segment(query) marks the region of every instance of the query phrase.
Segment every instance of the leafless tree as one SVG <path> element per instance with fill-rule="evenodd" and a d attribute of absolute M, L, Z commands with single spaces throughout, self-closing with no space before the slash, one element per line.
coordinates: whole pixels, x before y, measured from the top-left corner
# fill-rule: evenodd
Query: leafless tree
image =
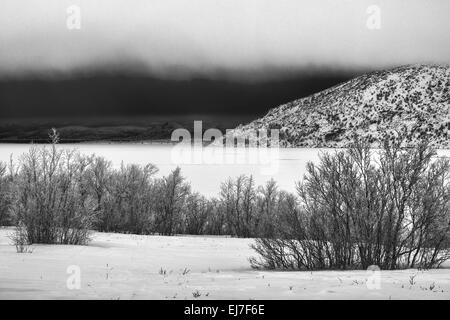
<path fill-rule="evenodd" d="M 274 234 L 274 230 L 276 222 L 277 217 L 277 213 L 279 198 L 279 193 L 276 181 L 272 179 L 267 182 L 265 186 L 261 186 L 258 188 L 257 207 L 259 219 L 259 229 L 258 234 L 263 237 L 272 237 Z"/>
<path fill-rule="evenodd" d="M 7 168 L 6 164 L 0 162 L 0 226 L 5 226 L 10 224 L 10 220 L 9 213 L 11 202 L 11 181 L 8 176 L 7 172 Z"/>
<path fill-rule="evenodd" d="M 221 185 L 220 201 L 226 217 L 229 230 L 234 235 L 241 237 L 250 237 L 257 228 L 258 222 L 256 208 L 256 194 L 254 181 L 252 176 L 248 177 L 243 175 L 234 180 L 230 179 Z"/>
<path fill-rule="evenodd" d="M 183 209 L 183 214 L 182 233 L 196 235 L 204 234 L 208 217 L 208 216 L 213 214 L 214 206 L 203 196 L 197 193 L 193 193 L 188 196 L 186 200 L 186 203 Z"/>
<path fill-rule="evenodd" d="M 155 231 L 163 235 L 173 235 L 176 230 L 179 229 L 179 224 L 181 221 L 183 208 L 186 204 L 186 200 L 190 193 L 190 185 L 186 183 L 184 177 L 182 177 L 180 168 L 176 168 L 170 175 L 159 180 L 156 187 L 156 193 L 158 196 L 156 206 L 156 212 Z"/>

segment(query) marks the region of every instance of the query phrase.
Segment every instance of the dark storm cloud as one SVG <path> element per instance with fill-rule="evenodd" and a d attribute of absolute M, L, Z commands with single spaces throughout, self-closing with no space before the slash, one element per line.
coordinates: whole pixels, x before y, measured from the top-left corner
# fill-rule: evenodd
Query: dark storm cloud
<path fill-rule="evenodd" d="M 423 62 L 450 63 L 449 18 L 450 1 L 442 0 L 232 0 L 0 0 L 0 105 L 0 117 L 111 115 L 172 114 L 249 114 L 257 116 L 280 104 L 324 89 L 365 71 L 405 64 Z M 76 4 L 81 10 L 81 30 L 67 30 L 67 8 Z M 369 30 L 366 25 L 369 5 L 377 5 L 381 11 L 381 30 Z"/>
<path fill-rule="evenodd" d="M 20 117 L 35 117 L 106 116 L 165 115 L 188 114 L 245 115 L 260 116 L 270 108 L 282 103 L 319 91 L 346 80 L 351 76 L 345 74 L 320 75 L 261 82 L 242 82 L 202 79 L 192 80 L 164 80 L 156 78 L 140 76 L 107 75 L 73 78 L 62 80 L 41 79 L 0 81 L 0 116 L 9 118 Z"/>

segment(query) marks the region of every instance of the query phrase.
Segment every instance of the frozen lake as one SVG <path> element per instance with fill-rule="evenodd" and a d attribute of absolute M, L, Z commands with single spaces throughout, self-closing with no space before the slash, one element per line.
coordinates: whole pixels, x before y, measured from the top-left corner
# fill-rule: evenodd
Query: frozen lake
<path fill-rule="evenodd" d="M 276 180 L 280 188 L 287 191 L 295 192 L 295 183 L 304 176 L 306 164 L 310 161 L 317 162 L 321 152 L 334 152 L 334 149 L 314 149 L 302 148 L 280 149 L 251 149 L 233 148 L 227 149 L 216 147 L 185 147 L 170 145 L 146 144 L 109 144 L 105 143 L 91 144 L 69 144 L 59 145 L 58 148 L 75 149 L 84 154 L 94 154 L 104 157 L 113 163 L 114 167 L 119 167 L 121 163 L 128 164 L 133 163 L 143 165 L 149 163 L 156 165 L 159 169 L 158 176 L 165 175 L 178 166 L 182 168 L 182 173 L 192 185 L 193 189 L 207 196 L 218 196 L 220 184 L 230 177 L 236 177 L 243 174 L 254 176 L 257 185 L 263 184 L 272 178 Z M 0 144 L 0 161 L 7 162 L 12 154 L 15 160 L 22 154 L 28 151 L 30 145 L 22 144 Z M 450 150 L 440 150 L 439 155 L 450 155 Z"/>

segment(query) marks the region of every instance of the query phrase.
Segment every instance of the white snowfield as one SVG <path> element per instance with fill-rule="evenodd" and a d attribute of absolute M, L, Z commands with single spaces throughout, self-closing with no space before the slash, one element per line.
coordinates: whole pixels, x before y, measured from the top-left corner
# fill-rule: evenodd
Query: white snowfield
<path fill-rule="evenodd" d="M 173 237 L 128 235 L 122 234 L 94 233 L 92 242 L 87 246 L 35 245 L 31 246 L 32 253 L 17 253 L 8 236 L 13 229 L 0 227 L 0 299 L 450 299 L 450 269 L 445 268 L 428 271 L 409 270 L 395 271 L 381 271 L 378 283 L 377 273 L 362 271 L 273 272 L 251 270 L 248 258 L 256 254 L 248 247 L 253 240 L 218 237 L 179 236 Z"/>

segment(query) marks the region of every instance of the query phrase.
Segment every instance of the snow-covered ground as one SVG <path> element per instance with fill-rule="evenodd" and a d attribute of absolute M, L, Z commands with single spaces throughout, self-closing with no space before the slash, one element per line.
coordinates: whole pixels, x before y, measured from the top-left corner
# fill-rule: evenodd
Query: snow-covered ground
<path fill-rule="evenodd" d="M 32 253 L 17 253 L 8 236 L 12 229 L 0 228 L 0 299 L 450 299 L 450 268 L 428 271 L 409 270 L 397 271 L 380 271 L 380 289 L 368 289 L 367 279 L 374 275 L 364 271 L 277 272 L 251 270 L 247 257 L 255 256 L 249 245 L 253 240 L 221 237 L 201 237 L 187 236 L 169 237 L 95 233 L 92 242 L 86 246 L 32 245 Z M 75 290 L 78 267 L 80 272 L 80 288 Z"/>

